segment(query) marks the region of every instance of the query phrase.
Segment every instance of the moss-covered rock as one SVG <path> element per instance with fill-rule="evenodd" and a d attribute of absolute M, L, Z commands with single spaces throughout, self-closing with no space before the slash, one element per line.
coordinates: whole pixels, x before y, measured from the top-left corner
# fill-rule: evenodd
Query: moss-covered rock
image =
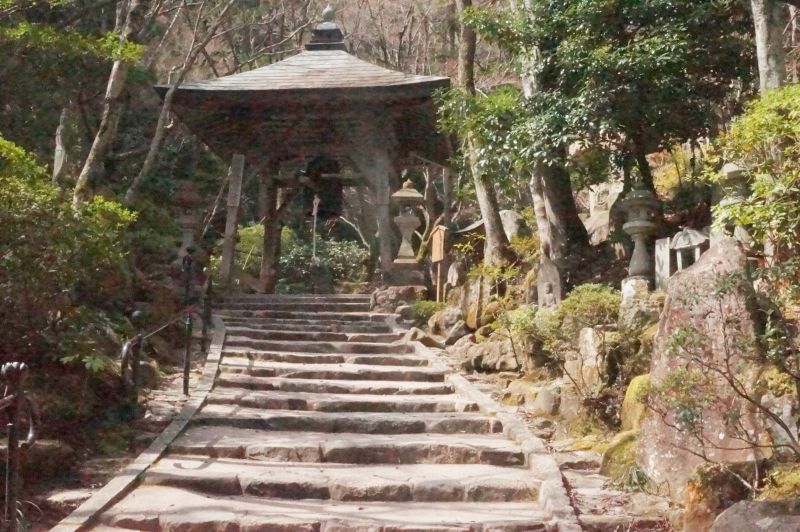
<path fill-rule="evenodd" d="M 623 480 L 628 474 L 631 467 L 636 467 L 636 462 L 635 458 L 636 450 L 636 444 L 638 437 L 638 430 L 629 430 L 618 434 L 614 437 L 603 453 L 601 464 L 600 473 L 608 476 L 617 482 Z"/>
<path fill-rule="evenodd" d="M 800 499 L 800 464 L 797 463 L 793 464 L 778 464 L 771 470 L 766 477 L 763 489 L 759 495 L 759 500 L 770 500 L 775 501 L 795 499 Z"/>
<path fill-rule="evenodd" d="M 630 384 L 626 390 L 621 409 L 620 418 L 621 426 L 623 431 L 638 430 L 645 415 L 646 411 L 646 397 L 649 386 L 649 374 L 640 375 L 631 380 Z"/>

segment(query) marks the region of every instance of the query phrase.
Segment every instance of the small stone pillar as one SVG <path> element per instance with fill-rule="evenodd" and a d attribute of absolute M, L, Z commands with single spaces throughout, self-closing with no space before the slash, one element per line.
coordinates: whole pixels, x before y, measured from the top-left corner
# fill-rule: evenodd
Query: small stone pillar
<path fill-rule="evenodd" d="M 734 163 L 728 162 L 721 170 L 722 176 L 714 190 L 711 204 L 725 206 L 739 204 L 745 202 L 749 194 L 747 179 L 743 169 Z M 742 244 L 746 251 L 751 250 L 755 241 L 743 226 L 736 225 L 735 227 L 723 228 L 714 227 L 710 234 L 710 244 L 713 245 L 727 236 L 731 235 Z"/>
<path fill-rule="evenodd" d="M 395 285 L 424 285 L 424 278 L 413 248 L 412 240 L 414 232 L 421 224 L 419 218 L 415 213 L 413 209 L 424 201 L 424 197 L 414 188 L 411 179 L 403 182 L 403 187 L 391 196 L 392 202 L 400 207 L 400 213 L 393 219 L 401 234 L 401 242 L 396 257 L 393 262 L 392 271 L 390 277 L 390 282 Z"/>
<path fill-rule="evenodd" d="M 626 197 L 621 204 L 627 216 L 627 221 L 623 226 L 623 230 L 630 235 L 634 242 L 634 248 L 629 267 L 629 278 L 644 280 L 648 282 L 654 277 L 654 261 L 647 248 L 648 240 L 654 233 L 657 225 L 652 221 L 659 203 L 650 190 L 634 189 Z"/>

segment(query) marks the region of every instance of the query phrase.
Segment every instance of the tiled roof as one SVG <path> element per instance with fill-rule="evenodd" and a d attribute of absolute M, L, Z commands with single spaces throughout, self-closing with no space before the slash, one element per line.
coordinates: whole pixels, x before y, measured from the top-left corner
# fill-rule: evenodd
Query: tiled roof
<path fill-rule="evenodd" d="M 296 90 L 353 89 L 403 87 L 418 85 L 445 86 L 449 78 L 413 75 L 383 68 L 362 60 L 342 50 L 306 50 L 288 59 L 254 70 L 210 80 L 184 82 L 179 90 L 190 91 L 274 91 Z"/>

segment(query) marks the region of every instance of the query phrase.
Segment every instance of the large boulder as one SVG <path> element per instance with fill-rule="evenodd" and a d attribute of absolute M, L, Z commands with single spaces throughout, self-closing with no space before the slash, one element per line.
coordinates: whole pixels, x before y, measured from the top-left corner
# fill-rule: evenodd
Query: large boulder
<path fill-rule="evenodd" d="M 462 368 L 467 371 L 491 372 L 506 371 L 516 371 L 520 369 L 520 365 L 514 353 L 510 339 L 493 336 L 485 341 L 478 343 L 473 342 L 471 336 L 462 338 L 447 348 L 448 353 L 455 358 L 460 359 Z"/>
<path fill-rule="evenodd" d="M 713 523 L 711 532 L 792 532 L 800 530 L 800 506 L 796 501 L 784 502 L 743 501 L 735 504 L 720 514 Z"/>
<path fill-rule="evenodd" d="M 427 298 L 427 288 L 423 286 L 408 285 L 410 286 L 385 286 L 374 291 L 371 295 L 371 309 L 376 312 L 394 313 L 401 306 L 406 306 L 416 301 Z"/>
<path fill-rule="evenodd" d="M 434 313 L 428 320 L 428 327 L 431 333 L 440 336 L 446 336 L 448 333 L 458 322 L 463 320 L 463 314 L 460 308 L 454 307 L 447 307 Z"/>
<path fill-rule="evenodd" d="M 748 393 L 754 390 L 759 371 L 756 335 L 759 328 L 755 294 L 747 272 L 747 258 L 735 240 L 728 238 L 722 240 L 708 251 L 692 266 L 675 274 L 669 282 L 665 304 L 655 338 L 650 371 L 649 409 L 642 424 L 637 460 L 656 485 L 665 487 L 673 499 L 679 500 L 693 470 L 704 461 L 701 456 L 715 462 L 739 464 L 762 458 L 757 448 L 743 445 L 741 437 L 760 438 L 764 432 L 751 406 L 733 391 L 728 380 L 734 377 Z"/>

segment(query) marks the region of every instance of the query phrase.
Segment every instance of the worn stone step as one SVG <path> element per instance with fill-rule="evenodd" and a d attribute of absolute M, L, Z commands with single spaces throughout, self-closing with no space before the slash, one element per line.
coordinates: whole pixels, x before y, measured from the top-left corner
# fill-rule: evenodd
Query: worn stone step
<path fill-rule="evenodd" d="M 231 405 L 207 404 L 192 420 L 192 424 L 199 426 L 222 426 L 279 431 L 298 431 L 340 433 L 396 434 L 436 433 L 441 434 L 464 433 L 483 434 L 498 433 L 502 431 L 502 424 L 495 418 L 475 413 L 369 413 L 296 411 L 292 410 L 268 410 Z"/>
<path fill-rule="evenodd" d="M 349 433 L 281 432 L 225 427 L 195 427 L 190 429 L 171 445 L 170 451 L 177 454 L 257 460 L 277 462 L 285 461 L 302 462 L 366 464 L 411 464 L 415 463 L 466 464 L 485 464 L 501 466 L 522 466 L 525 462 L 525 455 L 518 446 L 501 435 L 448 434 L 371 435 Z"/>
<path fill-rule="evenodd" d="M 196 490 L 217 495 L 246 495 L 276 499 L 330 499 L 339 501 L 440 502 L 501 502 L 536 501 L 540 482 L 525 469 L 478 464 L 411 464 L 389 465 L 313 464 L 293 462 L 275 463 L 236 459 L 170 455 L 160 460 L 145 473 L 144 484 L 170 486 Z"/>
<path fill-rule="evenodd" d="M 227 335 L 224 344 L 226 349 L 239 348 L 246 348 L 265 351 L 286 351 L 295 352 L 326 353 L 383 354 L 387 353 L 396 354 L 410 352 L 410 347 L 404 344 L 393 344 L 358 342 L 297 341 L 263 340 L 239 336 Z"/>
<path fill-rule="evenodd" d="M 245 318 L 223 317 L 226 327 L 244 327 L 255 329 L 315 332 L 342 332 L 348 334 L 356 334 L 360 333 L 371 334 L 391 333 L 392 329 L 388 324 L 377 322 L 361 323 L 353 321 L 329 320 L 322 322 L 314 320 L 300 320 L 265 318 Z"/>
<path fill-rule="evenodd" d="M 251 301 L 320 301 L 324 302 L 328 301 L 335 302 L 368 302 L 372 299 L 370 294 L 239 294 L 222 297 L 220 302 Z"/>
<path fill-rule="evenodd" d="M 290 341 L 356 342 L 377 343 L 390 343 L 398 341 L 403 337 L 400 333 L 368 333 L 360 332 L 354 333 L 327 331 L 320 331 L 298 330 L 294 331 L 286 330 L 276 327 L 272 329 L 246 327 L 236 325 L 227 327 L 226 333 L 231 336 L 255 339 Z"/>
<path fill-rule="evenodd" d="M 407 355 L 385 354 L 332 354 L 250 350 L 246 349 L 227 349 L 223 352 L 225 356 L 244 358 L 255 360 L 293 363 L 298 364 L 338 364 L 342 363 L 364 365 L 395 366 L 416 367 L 427 366 L 429 363 L 427 359 Z"/>
<path fill-rule="evenodd" d="M 537 505 L 526 502 L 497 503 L 459 502 L 344 502 L 316 499 L 297 501 L 283 499 L 277 500 L 243 496 L 216 496 L 170 487 L 146 485 L 138 488 L 102 516 L 101 522 L 106 525 L 132 530 L 240 531 L 323 532 L 410 532 L 414 531 L 441 532 L 540 532 L 556 530 L 549 525 L 550 516 Z"/>
<path fill-rule="evenodd" d="M 278 300 L 274 301 L 237 301 L 223 302 L 216 307 L 221 311 L 240 310 L 262 310 L 304 312 L 370 312 L 370 305 L 369 301 L 364 302 L 314 301 L 305 301 L 301 300 L 291 301 L 286 300 L 282 301 Z"/>
<path fill-rule="evenodd" d="M 230 404 L 253 408 L 327 412 L 469 412 L 478 410 L 474 402 L 463 400 L 453 395 L 449 396 L 437 395 L 428 396 L 422 395 L 411 395 L 387 397 L 380 395 L 356 394 L 327 394 L 296 392 L 255 391 L 233 388 L 220 388 L 209 394 L 207 402 L 211 404 Z"/>
<path fill-rule="evenodd" d="M 370 366 L 358 364 L 320 364 L 310 365 L 254 360 L 241 357 L 225 357 L 220 366 L 221 372 L 236 373 L 244 373 L 249 375 L 265 377 L 281 377 L 299 379 L 318 379 L 400 381 L 443 382 L 445 375 L 441 370 L 423 367 L 411 368 L 404 366 Z"/>
<path fill-rule="evenodd" d="M 216 388 L 233 387 L 257 390 L 269 390 L 340 394 L 379 394 L 388 396 L 399 395 L 436 395 L 453 393 L 452 387 L 443 383 L 392 381 L 366 381 L 311 379 L 295 379 L 279 377 L 257 377 L 241 374 L 221 373 L 216 380 Z"/>
<path fill-rule="evenodd" d="M 381 322 L 385 323 L 387 319 L 393 316 L 392 314 L 365 312 L 327 312 L 321 311 L 317 312 L 266 310 L 257 310 L 235 309 L 226 310 L 220 309 L 217 314 L 224 318 L 228 317 L 235 318 L 272 318 L 306 320 L 312 320 L 324 323 L 328 320 L 332 320 L 336 322 L 346 321 L 367 323 L 370 322 Z"/>

